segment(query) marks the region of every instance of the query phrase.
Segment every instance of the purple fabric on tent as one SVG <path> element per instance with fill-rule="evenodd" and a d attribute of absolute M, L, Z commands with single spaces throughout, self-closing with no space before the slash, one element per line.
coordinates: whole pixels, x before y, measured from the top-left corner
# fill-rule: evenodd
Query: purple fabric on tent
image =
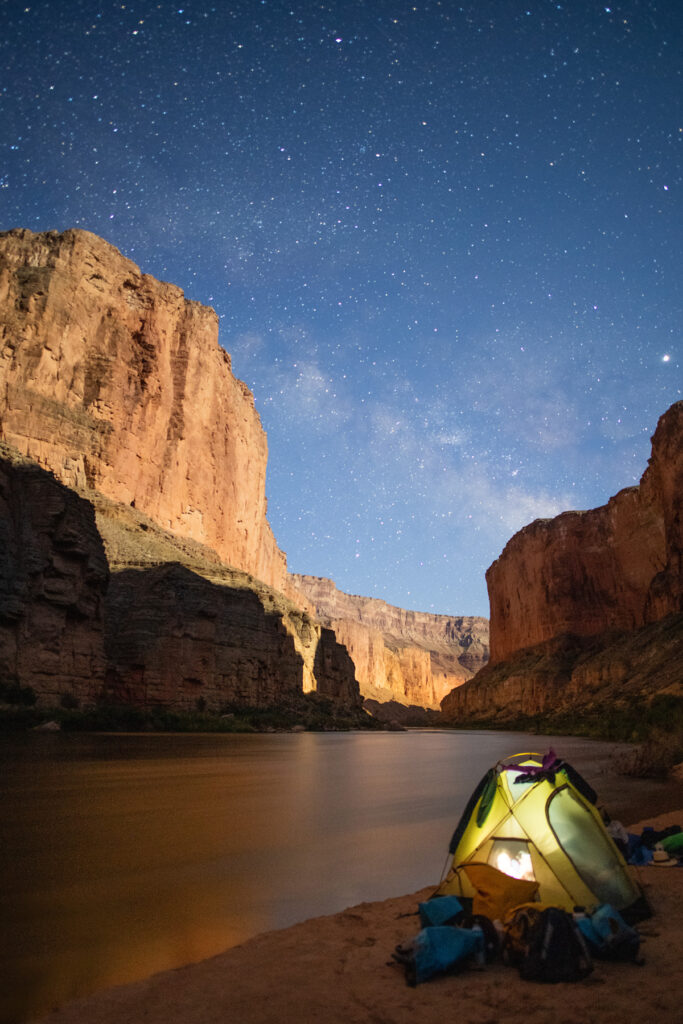
<path fill-rule="evenodd" d="M 554 773 L 560 768 L 561 764 L 554 751 L 551 748 L 544 757 L 541 765 L 523 765 L 505 764 L 501 766 L 502 770 L 518 771 L 518 774 L 514 781 L 516 782 L 531 782 L 544 777 L 548 778 L 552 776 L 554 779 Z"/>

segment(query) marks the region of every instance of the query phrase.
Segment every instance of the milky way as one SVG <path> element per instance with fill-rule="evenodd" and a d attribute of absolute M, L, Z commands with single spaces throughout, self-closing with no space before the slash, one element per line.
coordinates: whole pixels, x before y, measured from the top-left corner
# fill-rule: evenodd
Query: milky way
<path fill-rule="evenodd" d="M 293 571 L 331 576 L 342 590 L 381 598 L 404 607 L 454 614 L 488 614 L 484 572 L 516 530 L 538 517 L 602 504 L 619 489 L 637 482 L 645 468 L 657 419 L 681 394 L 681 204 L 683 4 L 637 0 L 609 5 L 587 1 L 368 2 L 107 3 L 55 0 L 26 4 L 5 0 L 0 55 L 0 226 L 40 230 L 82 227 L 100 234 L 155 277 L 171 281 L 220 314 L 220 342 L 232 355 L 234 372 L 251 387 L 269 440 L 269 520 Z"/>

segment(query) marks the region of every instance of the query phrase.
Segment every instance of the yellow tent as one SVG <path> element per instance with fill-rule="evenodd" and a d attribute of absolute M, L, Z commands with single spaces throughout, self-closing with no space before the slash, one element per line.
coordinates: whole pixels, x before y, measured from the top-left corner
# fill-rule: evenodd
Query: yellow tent
<path fill-rule="evenodd" d="M 550 752 L 544 756 L 532 753 L 514 755 L 488 772 L 474 792 L 454 833 L 449 850 L 453 857 L 452 866 L 435 894 L 474 897 L 481 879 L 486 877 L 488 885 L 496 873 L 529 883 L 531 892 L 535 887 L 539 901 L 572 911 L 578 905 L 590 910 L 603 903 L 610 903 L 632 922 L 650 916 L 649 908 L 638 884 L 606 829 L 595 803 L 595 793 L 574 769 Z M 485 871 L 474 865 L 489 866 Z"/>

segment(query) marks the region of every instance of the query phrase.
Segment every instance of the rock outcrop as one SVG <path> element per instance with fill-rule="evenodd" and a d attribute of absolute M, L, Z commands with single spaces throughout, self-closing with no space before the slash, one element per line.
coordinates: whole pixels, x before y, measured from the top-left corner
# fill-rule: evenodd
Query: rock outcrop
<path fill-rule="evenodd" d="M 213 548 L 221 559 L 285 593 L 289 592 L 285 556 L 278 548 L 266 517 L 265 486 L 267 443 L 250 390 L 231 373 L 230 356 L 219 346 L 217 317 L 213 310 L 185 299 L 179 287 L 154 280 L 99 237 L 81 230 L 35 234 L 23 229 L 0 234 L 0 437 L 73 489 L 91 489 L 144 512 L 165 529 Z"/>
<path fill-rule="evenodd" d="M 360 714 L 361 701 L 352 661 L 332 633 L 282 594 L 241 571 L 222 564 L 215 553 L 196 542 L 172 536 L 139 511 L 92 492 L 77 493 L 6 445 L 0 442 L 0 698 L 32 694 L 42 706 L 86 707 L 101 703 L 189 710 L 220 711 L 223 707 L 284 705 L 311 691 Z"/>
<path fill-rule="evenodd" d="M 0 444 L 0 682 L 5 694 L 31 690 L 42 695 L 48 704 L 68 696 L 75 701 L 95 702 L 105 677 L 105 663 L 103 623 L 108 567 L 91 504 L 4 444 Z"/>
<path fill-rule="evenodd" d="M 433 727 L 442 724 L 441 711 L 434 709 L 428 709 L 418 705 L 408 705 L 392 700 L 380 702 L 371 698 L 366 698 L 363 703 L 364 709 L 385 726 L 414 727 Z"/>
<path fill-rule="evenodd" d="M 355 673 L 363 696 L 380 702 L 395 701 L 403 705 L 413 705 L 437 710 L 444 695 L 467 680 L 486 662 L 488 651 L 488 635 L 487 620 L 479 617 L 443 616 L 404 610 L 378 599 L 353 596 L 338 590 L 331 580 L 314 576 L 292 575 L 293 583 L 314 606 L 316 617 L 335 633 L 337 640 L 347 648 L 355 666 Z"/>
<path fill-rule="evenodd" d="M 456 721 L 474 717 L 501 718 L 535 714 L 658 693 L 683 694 L 683 524 L 683 402 L 677 402 L 661 417 L 652 440 L 652 455 L 639 485 L 620 492 L 604 506 L 587 512 L 566 512 L 551 520 L 538 520 L 515 535 L 486 573 L 491 610 L 491 656 L 488 666 L 466 685 L 452 692 L 442 703 L 443 714 Z"/>
<path fill-rule="evenodd" d="M 361 705 L 349 655 L 334 640 L 334 636 L 294 608 L 278 610 L 253 589 L 212 581 L 174 562 L 148 569 L 126 570 L 112 575 L 106 605 L 106 647 L 108 664 L 104 697 L 108 703 L 171 707 L 182 710 L 220 710 L 229 706 L 278 706 L 312 690 L 350 707 Z"/>
<path fill-rule="evenodd" d="M 517 728 L 542 727 L 544 731 L 579 731 L 582 724 L 590 724 L 595 735 L 623 738 L 633 733 L 644 736 L 651 724 L 674 731 L 683 728 L 683 615 L 673 615 L 635 630 L 588 637 L 564 636 L 516 653 L 507 660 L 485 668 L 473 679 L 444 698 L 441 711 L 445 719 L 457 724 L 511 725 Z M 656 714 L 652 716 L 654 698 L 661 702 Z"/>
<path fill-rule="evenodd" d="M 588 636 L 611 630 L 631 630 L 683 609 L 683 527 L 680 514 L 683 497 L 683 402 L 678 402 L 661 417 L 652 441 L 652 455 L 639 486 L 622 490 L 604 506 L 587 512 L 566 512 L 551 520 L 538 520 L 515 534 L 486 574 L 491 610 L 490 635 L 490 665 L 506 659 L 516 651 L 542 643 L 565 633 Z"/>
<path fill-rule="evenodd" d="M 223 564 L 211 549 L 163 530 L 143 513 L 93 494 L 96 520 L 113 574 L 107 599 L 106 629 L 108 664 L 108 694 L 146 695 L 143 700 L 190 708 L 198 701 L 212 709 L 231 702 L 259 706 L 282 703 L 297 694 L 316 692 L 348 707 L 360 707 L 360 697 L 352 663 L 345 649 L 337 644 L 332 633 L 288 597 L 243 572 Z"/>

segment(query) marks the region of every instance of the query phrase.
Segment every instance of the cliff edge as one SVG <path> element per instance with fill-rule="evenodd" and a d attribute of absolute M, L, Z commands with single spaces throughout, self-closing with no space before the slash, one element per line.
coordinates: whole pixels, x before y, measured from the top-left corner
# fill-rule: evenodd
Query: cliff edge
<path fill-rule="evenodd" d="M 155 280 L 99 237 L 82 230 L 36 234 L 20 228 L 0 234 L 0 437 L 74 490 L 90 489 L 144 512 L 165 529 L 214 549 L 222 560 L 289 594 L 285 555 L 279 550 L 267 521 L 265 489 L 267 442 L 249 389 L 232 375 L 229 355 L 219 346 L 217 316 L 212 309 L 186 299 L 179 287 Z"/>

